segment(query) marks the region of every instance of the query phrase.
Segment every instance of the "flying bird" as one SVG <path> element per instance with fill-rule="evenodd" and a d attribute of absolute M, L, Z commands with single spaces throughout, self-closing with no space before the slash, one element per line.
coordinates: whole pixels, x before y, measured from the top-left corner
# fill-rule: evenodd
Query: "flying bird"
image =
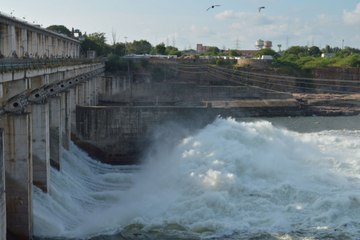
<path fill-rule="evenodd" d="M 259 13 L 261 10 L 261 9 L 265 9 L 265 6 L 262 6 L 258 8 Z"/>
<path fill-rule="evenodd" d="M 210 10 L 212 8 L 219 7 L 221 5 L 213 5 L 209 7 L 209 9 L 208 7 L 206 11 Z"/>

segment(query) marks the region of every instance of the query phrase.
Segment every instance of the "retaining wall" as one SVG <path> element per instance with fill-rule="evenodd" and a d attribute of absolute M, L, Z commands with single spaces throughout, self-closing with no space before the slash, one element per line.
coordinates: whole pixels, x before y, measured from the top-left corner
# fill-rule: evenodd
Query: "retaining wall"
<path fill-rule="evenodd" d="M 150 137 L 155 129 L 167 122 L 173 122 L 185 126 L 189 129 L 196 129 L 202 127 L 211 122 L 218 116 L 228 117 L 229 116 L 237 118 L 241 117 L 270 116 L 281 116 L 285 113 L 289 115 L 299 115 L 301 113 L 297 105 L 289 101 L 287 106 L 282 100 L 281 106 L 277 106 L 273 104 L 266 105 L 264 102 L 256 106 L 248 102 L 248 106 L 226 107 L 202 107 L 196 106 L 192 107 L 170 106 L 137 106 L 133 107 L 123 106 L 93 107 L 77 106 L 76 112 L 77 130 L 77 138 L 76 143 L 92 155 L 102 161 L 114 164 L 128 164 L 138 162 L 143 151 L 151 141 Z"/>
<path fill-rule="evenodd" d="M 135 84 L 129 89 L 124 90 L 117 94 L 103 96 L 99 99 L 101 104 L 128 102 L 131 100 L 135 102 L 151 104 L 156 104 L 164 102 L 168 104 L 171 103 L 174 105 L 196 105 L 204 101 L 209 101 L 227 99 L 227 100 L 238 99 L 282 99 L 291 98 L 291 94 L 272 92 L 257 88 L 253 88 L 245 86 L 209 86 L 187 83 L 141 83 L 139 84 Z"/>

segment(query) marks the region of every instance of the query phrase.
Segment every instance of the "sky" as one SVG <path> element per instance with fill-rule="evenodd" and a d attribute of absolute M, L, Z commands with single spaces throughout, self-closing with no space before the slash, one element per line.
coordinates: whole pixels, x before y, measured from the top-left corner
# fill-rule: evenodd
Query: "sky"
<path fill-rule="evenodd" d="M 70 29 L 74 28 L 88 34 L 97 32 L 104 33 L 109 44 L 116 42 L 131 42 L 135 40 L 147 40 L 154 46 L 160 43 L 176 47 L 180 50 L 196 49 L 196 44 L 200 43 L 207 46 L 215 46 L 221 49 L 230 49 L 251 50 L 256 49 L 255 44 L 257 40 L 272 41 L 274 50 L 284 50 L 292 46 L 316 46 L 323 48 L 327 45 L 334 47 L 347 47 L 360 48 L 360 0 L 100 0 L 1 0 L 0 13 L 11 14 L 20 19 L 24 19 L 29 22 L 39 24 L 45 27 L 52 25 L 63 25 Z M 211 5 L 221 5 L 210 9 L 206 11 Z M 258 8 L 262 6 L 266 7 L 259 12 Z"/>

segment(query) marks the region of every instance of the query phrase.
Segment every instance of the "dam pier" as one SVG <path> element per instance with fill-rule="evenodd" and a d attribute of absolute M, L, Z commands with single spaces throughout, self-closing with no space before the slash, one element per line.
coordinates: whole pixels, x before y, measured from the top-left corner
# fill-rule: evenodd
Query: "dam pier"
<path fill-rule="evenodd" d="M 56 33 L 28 23 L 10 16 L 0 14 L 0 100 L 1 104 L 0 113 L 0 239 L 33 239 L 33 221 L 32 194 L 34 185 L 50 195 L 50 167 L 61 170 L 61 161 L 62 149 L 68 149 L 71 139 L 71 132 L 75 127 L 74 122 L 76 105 L 96 105 L 98 96 L 103 90 L 104 62 L 92 59 L 80 59 L 80 44 L 79 40 Z"/>
<path fill-rule="evenodd" d="M 43 69 L 29 70 L 13 69 L 11 75 L 16 77 L 9 79 L 3 76 L 1 84 L 3 88 L 18 89 L 18 93 L 9 98 L 3 93 L 3 108 L 0 116 L 1 136 L 1 159 L 0 163 L 1 183 L 1 233 L 5 234 L 8 231 L 19 239 L 29 239 L 32 235 L 32 187 L 36 186 L 45 192 L 49 192 L 50 167 L 61 169 L 61 157 L 63 148 L 68 149 L 71 135 L 71 129 L 75 127 L 72 123 L 75 109 L 77 104 L 86 105 L 96 105 L 96 96 L 100 91 L 102 74 L 104 70 L 104 63 L 89 63 L 79 61 L 78 65 L 55 67 L 49 66 Z M 3 234 L 2 239 L 6 239 Z"/>

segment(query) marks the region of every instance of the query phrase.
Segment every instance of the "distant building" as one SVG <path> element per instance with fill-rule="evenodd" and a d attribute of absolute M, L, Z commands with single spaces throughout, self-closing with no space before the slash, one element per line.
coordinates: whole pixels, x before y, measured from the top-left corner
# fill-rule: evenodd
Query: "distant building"
<path fill-rule="evenodd" d="M 196 51 L 196 52 L 200 54 L 206 52 L 207 48 L 208 47 L 203 46 L 203 44 L 197 44 Z"/>
<path fill-rule="evenodd" d="M 265 60 L 273 60 L 274 59 L 273 56 L 269 55 L 262 55 L 260 59 Z"/>
<path fill-rule="evenodd" d="M 258 51 L 259 50 L 237 50 L 237 52 L 238 52 L 240 56 L 250 58 L 254 57 L 255 55 Z"/>
<path fill-rule="evenodd" d="M 261 49 L 268 48 L 266 49 L 271 49 L 272 47 L 272 41 L 263 41 L 262 39 L 258 39 L 260 40 L 257 40 L 255 44 L 256 48 L 260 50 Z"/>
<path fill-rule="evenodd" d="M 199 54 L 201 54 L 206 52 L 210 49 L 209 48 L 213 47 L 216 48 L 213 46 L 205 46 L 202 44 L 197 44 L 196 52 Z"/>

